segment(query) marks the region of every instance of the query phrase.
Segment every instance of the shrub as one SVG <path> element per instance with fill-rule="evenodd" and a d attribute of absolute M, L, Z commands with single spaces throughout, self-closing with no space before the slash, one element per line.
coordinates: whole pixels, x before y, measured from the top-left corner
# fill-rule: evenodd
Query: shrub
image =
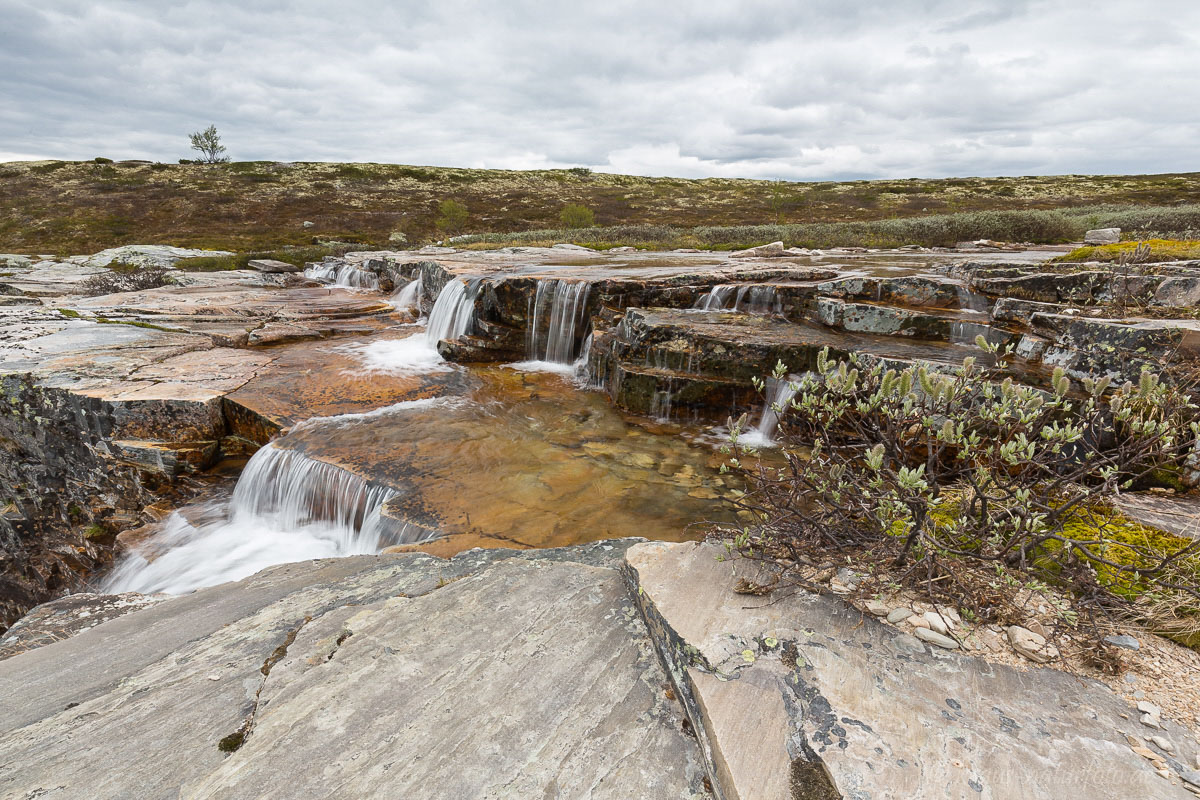
<path fill-rule="evenodd" d="M 589 228 L 595 225 L 594 215 L 593 211 L 585 206 L 578 204 L 569 204 L 564 207 L 560 213 L 560 219 L 564 226 L 570 229 Z"/>
<path fill-rule="evenodd" d="M 210 125 L 207 129 L 190 134 L 190 147 L 201 154 L 198 163 L 209 164 L 227 163 L 230 159 L 225 154 L 226 148 L 221 142 L 221 138 L 214 125 Z"/>
<path fill-rule="evenodd" d="M 1164 383 L 1147 369 L 1138 383 L 1112 387 L 1108 378 L 1084 381 L 1078 394 L 1060 368 L 1053 374 L 1050 392 L 1020 385 L 967 359 L 952 373 L 939 373 L 919 364 L 898 370 L 856 359 L 832 362 L 824 351 L 816 372 L 793 381 L 794 396 L 781 411 L 782 467 L 764 460 L 747 472 L 751 490 L 736 504 L 756 521 L 745 528 L 717 530 L 744 552 L 793 565 L 832 554 L 874 574 L 864 583 L 877 589 L 890 583 L 918 587 L 933 599 L 949 599 L 981 620 L 1009 622 L 1015 591 L 1055 585 L 1070 599 L 1059 611 L 1064 627 L 1086 621 L 1093 635 L 1101 616 L 1130 614 L 1144 598 L 1173 598 L 1175 608 L 1191 609 L 1193 628 L 1200 629 L 1200 543 L 1173 537 L 1144 535 L 1112 512 L 1106 499 L 1162 470 L 1178 469 L 1197 441 L 1196 409 L 1185 392 Z M 996 354 L 996 370 L 1003 370 L 1005 353 L 981 340 L 978 345 Z M 741 469 L 740 449 L 731 463 Z"/>
<path fill-rule="evenodd" d="M 94 163 L 101 164 L 110 164 L 114 163 L 112 159 L 103 157 L 97 157 L 93 159 Z"/>
<path fill-rule="evenodd" d="M 80 292 L 86 296 L 97 296 L 123 292 L 129 292 L 162 287 L 170 283 L 168 270 L 156 267 L 116 271 L 94 275 L 79 284 Z"/>
<path fill-rule="evenodd" d="M 452 199 L 442 200 L 438 207 L 438 215 L 435 222 L 436 228 L 444 233 L 452 235 L 460 231 L 465 225 L 469 216 L 467 208 L 462 204 Z"/>

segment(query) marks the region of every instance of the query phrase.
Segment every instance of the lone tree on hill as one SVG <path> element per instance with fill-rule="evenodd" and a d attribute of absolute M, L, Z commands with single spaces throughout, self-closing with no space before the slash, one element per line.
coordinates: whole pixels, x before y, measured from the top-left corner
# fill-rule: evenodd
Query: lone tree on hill
<path fill-rule="evenodd" d="M 199 151 L 202 157 L 197 160 L 201 163 L 209 164 L 226 163 L 230 158 L 222 154 L 227 150 L 221 143 L 220 137 L 214 125 L 210 125 L 207 129 L 190 134 L 191 149 Z"/>

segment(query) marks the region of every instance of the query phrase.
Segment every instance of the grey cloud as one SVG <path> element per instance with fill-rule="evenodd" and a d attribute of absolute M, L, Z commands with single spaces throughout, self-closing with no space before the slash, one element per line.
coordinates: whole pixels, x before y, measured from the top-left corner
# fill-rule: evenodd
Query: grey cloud
<path fill-rule="evenodd" d="M 0 0 L 0 156 L 174 159 L 188 155 L 186 133 L 215 122 L 236 159 L 385 161 L 518 168 L 584 165 L 606 171 L 811 179 L 921 175 L 1179 171 L 1200 168 L 1194 161 L 1200 113 L 1190 101 L 1200 80 L 1199 7 L 1190 0 L 1143 3 L 1132 0 L 958 0 L 686 2 L 568 4 L 523 0 L 502 3 L 288 0 L 198 0 L 176 5 L 143 0 Z"/>

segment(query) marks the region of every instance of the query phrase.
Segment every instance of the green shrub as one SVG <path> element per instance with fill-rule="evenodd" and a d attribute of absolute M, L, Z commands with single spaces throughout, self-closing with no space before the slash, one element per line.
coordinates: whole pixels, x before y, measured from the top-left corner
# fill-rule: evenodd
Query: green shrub
<path fill-rule="evenodd" d="M 445 199 L 438 205 L 438 213 L 435 223 L 438 230 L 446 234 L 453 235 L 462 230 L 469 217 L 468 209 L 462 204 L 452 199 Z"/>
<path fill-rule="evenodd" d="M 767 459 L 746 470 L 751 490 L 736 504 L 754 523 L 717 532 L 742 552 L 776 558 L 792 565 L 832 557 L 872 575 L 865 582 L 878 589 L 890 583 L 917 587 L 935 600 L 949 600 L 982 620 L 1004 622 L 1016 590 L 1055 584 L 1069 599 L 1060 616 L 1063 625 L 1134 613 L 1140 598 L 1174 597 L 1173 609 L 1193 609 L 1189 630 L 1200 631 L 1200 542 L 1135 530 L 1107 507 L 1108 499 L 1165 467 L 1179 466 L 1197 444 L 1196 407 L 1185 393 L 1145 370 L 1139 383 L 1113 387 L 1108 379 L 1084 381 L 1078 393 L 1060 368 L 1053 373 L 1049 392 L 1002 380 L 1005 353 L 979 339 L 978 344 L 998 357 L 995 373 L 970 358 L 951 373 L 935 372 L 920 364 L 897 370 L 856 358 L 834 362 L 822 351 L 816 371 L 793 381 L 794 397 L 780 409 L 782 465 Z M 737 444 L 741 424 L 733 424 L 734 469 L 743 469 Z M 780 365 L 774 377 L 782 381 L 787 369 Z M 1179 634 L 1178 614 L 1169 630 Z"/>
<path fill-rule="evenodd" d="M 560 213 L 560 220 L 566 228 L 573 229 L 590 228 L 595 225 L 594 215 L 593 211 L 585 206 L 578 204 L 569 204 L 564 207 Z"/>

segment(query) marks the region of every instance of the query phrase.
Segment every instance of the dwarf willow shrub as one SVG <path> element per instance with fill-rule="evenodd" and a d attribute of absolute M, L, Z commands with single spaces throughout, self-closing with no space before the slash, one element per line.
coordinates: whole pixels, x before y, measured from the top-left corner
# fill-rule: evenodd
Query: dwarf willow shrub
<path fill-rule="evenodd" d="M 762 458 L 752 468 L 741 464 L 745 452 L 736 445 L 742 422 L 733 424 L 734 457 L 729 464 L 748 473 L 750 490 L 737 503 L 756 524 L 719 531 L 745 553 L 807 564 L 814 554 L 848 556 L 863 570 L 877 572 L 885 582 L 924 587 L 932 595 L 953 598 L 979 618 L 997 618 L 1007 588 L 1050 582 L 1073 597 L 1062 618 L 1074 624 L 1082 610 L 1089 619 L 1125 608 L 1142 594 L 1165 592 L 1199 601 L 1200 544 L 1174 537 L 1133 534 L 1104 500 L 1164 469 L 1178 468 L 1197 443 L 1196 409 L 1187 394 L 1146 369 L 1138 382 L 1114 386 L 1108 377 L 1074 386 L 1059 368 L 1045 391 L 999 378 L 1008 352 L 980 339 L 976 343 L 995 358 L 995 370 L 982 367 L 974 357 L 946 373 L 919 364 L 897 370 L 855 358 L 834 362 L 822 351 L 816 371 L 791 382 L 795 395 L 780 411 L 782 461 Z M 787 370 L 780 364 L 774 377 L 782 380 Z"/>

